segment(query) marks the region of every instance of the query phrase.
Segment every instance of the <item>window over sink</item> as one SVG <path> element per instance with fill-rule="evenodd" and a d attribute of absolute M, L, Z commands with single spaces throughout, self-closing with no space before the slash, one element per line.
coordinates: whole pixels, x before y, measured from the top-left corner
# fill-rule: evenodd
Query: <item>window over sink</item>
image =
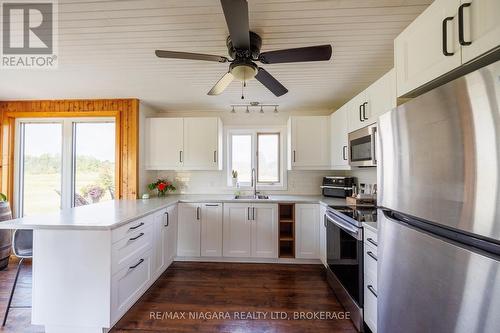
<path fill-rule="evenodd" d="M 286 189 L 286 174 L 283 167 L 284 163 L 284 130 L 281 128 L 271 128 L 267 129 L 228 129 L 228 149 L 227 172 L 228 186 L 234 186 L 233 182 L 232 171 L 236 171 L 238 175 L 237 179 L 240 188 L 247 189 L 252 187 L 252 169 L 255 169 L 257 181 L 257 188 L 260 190 L 275 190 Z"/>

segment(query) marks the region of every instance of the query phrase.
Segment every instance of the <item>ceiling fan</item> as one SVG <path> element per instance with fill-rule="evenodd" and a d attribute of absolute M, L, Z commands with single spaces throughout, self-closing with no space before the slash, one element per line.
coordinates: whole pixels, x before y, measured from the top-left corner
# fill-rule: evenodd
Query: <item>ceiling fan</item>
<path fill-rule="evenodd" d="M 228 57 L 195 53 L 155 50 L 156 57 L 210 61 L 223 63 L 230 62 L 229 70 L 215 85 L 208 93 L 208 95 L 220 95 L 234 79 L 244 82 L 255 78 L 278 97 L 285 94 L 289 91 L 266 70 L 258 66 L 255 61 L 265 64 L 270 64 L 330 60 L 332 53 L 332 45 L 325 45 L 279 50 L 260 53 L 262 40 L 259 35 L 249 30 L 248 0 L 220 0 L 229 31 L 226 43 L 231 61 Z"/>

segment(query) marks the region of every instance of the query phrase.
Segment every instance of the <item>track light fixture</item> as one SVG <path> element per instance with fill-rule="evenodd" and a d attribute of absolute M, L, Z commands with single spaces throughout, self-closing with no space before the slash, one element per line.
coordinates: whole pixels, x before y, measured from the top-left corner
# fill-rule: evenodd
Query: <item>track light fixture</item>
<path fill-rule="evenodd" d="M 251 103 L 241 104 L 232 104 L 230 113 L 234 114 L 236 113 L 236 109 L 241 108 L 245 109 L 245 113 L 250 114 L 252 110 L 253 112 L 255 109 L 255 111 L 259 110 L 259 114 L 264 114 L 266 108 L 274 108 L 274 113 L 277 114 L 278 112 L 278 106 L 280 105 L 274 104 L 265 104 L 258 102 L 249 102 Z M 260 108 L 258 109 L 256 110 L 255 108 Z"/>

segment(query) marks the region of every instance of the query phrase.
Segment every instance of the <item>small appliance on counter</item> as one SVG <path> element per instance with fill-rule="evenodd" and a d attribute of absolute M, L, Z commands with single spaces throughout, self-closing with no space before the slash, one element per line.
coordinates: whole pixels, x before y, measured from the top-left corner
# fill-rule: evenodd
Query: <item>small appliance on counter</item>
<path fill-rule="evenodd" d="M 355 177 L 330 176 L 323 178 L 323 182 L 321 187 L 323 196 L 328 197 L 333 197 L 344 198 L 352 196 L 353 192 L 353 186 L 355 186 Z"/>

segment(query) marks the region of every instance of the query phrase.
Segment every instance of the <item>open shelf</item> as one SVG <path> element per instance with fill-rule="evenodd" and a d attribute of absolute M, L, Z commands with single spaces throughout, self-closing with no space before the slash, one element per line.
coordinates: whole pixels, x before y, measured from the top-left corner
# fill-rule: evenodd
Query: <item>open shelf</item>
<path fill-rule="evenodd" d="M 280 203 L 279 206 L 279 258 L 295 258 L 295 213 L 294 215 L 295 208 L 293 203 Z"/>

